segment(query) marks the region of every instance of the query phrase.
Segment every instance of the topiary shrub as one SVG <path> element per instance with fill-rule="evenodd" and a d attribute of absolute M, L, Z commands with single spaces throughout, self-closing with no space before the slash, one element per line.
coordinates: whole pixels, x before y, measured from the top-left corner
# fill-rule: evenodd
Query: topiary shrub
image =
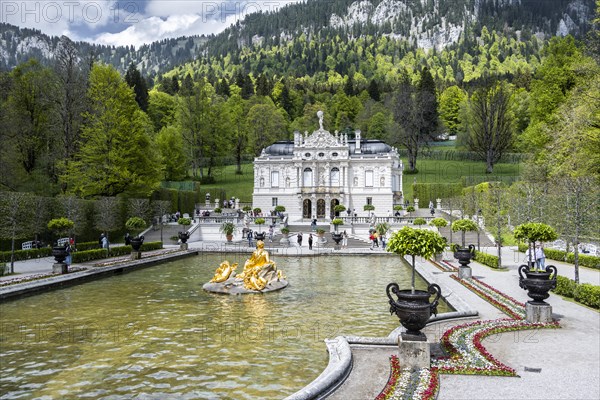
<path fill-rule="evenodd" d="M 565 277 L 558 275 L 557 278 L 557 287 L 553 290 L 556 294 L 571 298 L 573 298 L 574 292 L 577 285 L 574 280 L 569 279 Z"/>
<path fill-rule="evenodd" d="M 475 261 L 492 268 L 497 269 L 499 268 L 498 264 L 499 260 L 498 257 L 493 255 L 478 251 L 475 251 L 474 261 L 475 259 Z"/>
<path fill-rule="evenodd" d="M 420 217 L 414 219 L 413 224 L 418 226 L 425 225 L 426 223 L 425 219 Z"/>
<path fill-rule="evenodd" d="M 588 283 L 580 284 L 574 289 L 573 298 L 577 301 L 581 303 L 600 310 L 600 286 L 596 286 Z"/>

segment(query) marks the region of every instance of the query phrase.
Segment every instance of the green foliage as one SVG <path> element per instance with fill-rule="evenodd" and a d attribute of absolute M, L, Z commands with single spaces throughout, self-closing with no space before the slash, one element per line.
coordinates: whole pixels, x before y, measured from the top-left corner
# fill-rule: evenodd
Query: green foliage
<path fill-rule="evenodd" d="M 325 233 L 325 230 L 321 228 L 317 228 L 316 231 L 317 234 L 322 235 Z"/>
<path fill-rule="evenodd" d="M 444 218 L 438 217 L 430 221 L 430 225 L 434 226 L 438 228 L 444 227 L 448 225 L 448 223 Z"/>
<path fill-rule="evenodd" d="M 157 146 L 160 151 L 164 165 L 164 178 L 168 181 L 178 181 L 184 179 L 186 175 L 186 171 L 187 159 L 184 150 L 184 142 L 180 131 L 175 126 L 166 126 L 159 131 L 156 137 L 156 142 Z"/>
<path fill-rule="evenodd" d="M 145 220 L 139 217 L 130 217 L 126 222 L 125 224 L 126 228 L 133 231 L 137 231 L 142 229 L 146 227 L 147 225 Z"/>
<path fill-rule="evenodd" d="M 439 198 L 444 199 L 455 197 L 460 195 L 463 185 L 460 183 L 415 183 L 412 185 L 413 191 L 413 197 L 420 199 L 435 199 Z"/>
<path fill-rule="evenodd" d="M 587 267 L 596 269 L 600 269 L 600 257 L 583 254 L 579 253 L 578 255 L 579 259 L 579 265 Z M 575 260 L 574 253 L 568 253 L 565 261 L 573 264 Z"/>
<path fill-rule="evenodd" d="M 575 289 L 576 289 L 577 285 L 575 281 L 565 277 L 558 275 L 557 278 L 557 284 L 556 288 L 552 290 L 554 292 L 559 295 L 561 295 L 569 298 L 573 298 Z"/>
<path fill-rule="evenodd" d="M 490 267 L 496 269 L 498 268 L 498 264 L 499 260 L 497 256 L 491 255 L 484 252 L 476 251 L 475 252 L 475 256 L 473 259 L 478 262 L 482 264 Z"/>
<path fill-rule="evenodd" d="M 222 209 L 218 207 L 216 207 L 213 211 L 218 214 L 222 213 Z"/>
<path fill-rule="evenodd" d="M 420 256 L 429 259 L 435 254 L 442 253 L 446 245 L 446 239 L 437 233 L 429 230 L 417 229 L 411 228 L 406 226 L 393 234 L 386 247 L 386 251 L 392 252 L 402 256 L 409 255 Z"/>
<path fill-rule="evenodd" d="M 285 227 L 283 228 L 281 228 L 281 233 L 285 235 L 286 235 L 290 232 L 289 228 Z"/>
<path fill-rule="evenodd" d="M 346 207 L 344 205 L 340 204 L 339 204 L 334 207 L 334 212 L 339 212 L 337 213 L 341 212 L 346 211 Z"/>
<path fill-rule="evenodd" d="M 274 209 L 275 212 L 285 212 L 286 210 L 285 206 L 281 205 L 277 205 Z"/>
<path fill-rule="evenodd" d="M 187 226 L 191 225 L 191 219 L 189 218 L 181 217 L 183 218 L 179 218 L 177 222 L 180 225 Z"/>
<path fill-rule="evenodd" d="M 72 263 L 84 263 L 90 261 L 111 257 L 117 257 L 131 254 L 132 248 L 128 245 L 124 246 L 114 246 L 109 249 L 111 250 L 103 249 L 96 249 L 81 251 L 76 251 L 72 253 Z M 148 251 L 157 250 L 162 248 L 162 242 L 150 242 L 142 244 L 140 251 Z"/>
<path fill-rule="evenodd" d="M 363 206 L 363 210 L 366 211 L 371 211 L 375 210 L 375 206 L 371 204 L 366 204 Z"/>
<path fill-rule="evenodd" d="M 68 231 L 74 227 L 74 222 L 64 217 L 60 217 L 62 218 L 58 218 L 50 220 L 47 225 L 48 229 L 53 231 L 60 235 L 68 234 Z"/>
<path fill-rule="evenodd" d="M 413 224 L 419 226 L 424 225 L 426 224 L 426 220 L 423 218 L 419 217 L 414 219 Z"/>
<path fill-rule="evenodd" d="M 245 206 L 241 209 L 245 212 L 248 212 L 252 210 L 252 207 L 250 206 Z"/>
<path fill-rule="evenodd" d="M 559 249 L 544 248 L 544 253 L 547 258 L 550 259 L 564 262 L 566 259 L 567 255 L 566 251 L 558 250 Z M 523 245 L 522 247 L 519 247 L 519 250 L 523 252 L 527 251 L 527 245 Z"/>
<path fill-rule="evenodd" d="M 469 219 L 461 219 L 452 222 L 451 227 L 452 231 L 455 232 L 460 231 L 464 232 L 469 231 L 477 231 L 478 229 L 477 224 L 473 221 Z"/>
<path fill-rule="evenodd" d="M 408 206 L 406 209 L 407 212 L 410 213 L 414 212 L 415 211 L 415 207 L 413 206 Z"/>
<path fill-rule="evenodd" d="M 339 225 L 343 225 L 344 221 L 343 220 L 339 218 L 336 218 L 331 221 L 331 224 L 338 226 Z"/>
<path fill-rule="evenodd" d="M 236 225 L 232 222 L 228 222 L 226 221 L 221 224 L 220 228 L 220 232 L 226 235 L 232 235 L 238 231 L 238 229 Z"/>
<path fill-rule="evenodd" d="M 395 205 L 393 208 L 394 211 L 399 211 L 403 210 L 403 206 L 399 205 Z"/>
<path fill-rule="evenodd" d="M 253 213 L 256 214 L 258 214 L 262 212 L 263 211 L 259 208 L 257 207 L 253 209 Z"/>
<path fill-rule="evenodd" d="M 388 223 L 384 222 L 376 224 L 375 229 L 380 236 L 382 236 L 386 234 L 390 229 L 390 225 Z"/>
<path fill-rule="evenodd" d="M 265 223 L 265 219 L 263 218 L 257 218 L 254 220 L 255 224 L 259 225 L 259 226 L 264 224 Z"/>
<path fill-rule="evenodd" d="M 463 103 L 467 100 L 467 96 L 465 92 L 457 86 L 453 85 L 448 87 L 441 93 L 439 106 L 440 118 L 448 133 L 456 135 L 460 130 L 462 123 L 460 116 L 460 110 Z"/>
<path fill-rule="evenodd" d="M 557 287 L 553 290 L 556 294 L 571 298 L 580 303 L 589 306 L 593 308 L 600 309 L 600 286 L 594 285 L 588 283 L 578 284 L 573 280 L 561 276 L 557 276 Z"/>
<path fill-rule="evenodd" d="M 52 248 L 46 246 L 46 248 L 26 250 L 14 250 L 14 261 L 18 261 L 32 259 L 37 258 L 48 257 L 52 255 Z M 0 253 L 0 263 L 5 263 L 11 261 L 11 251 L 4 251 Z"/>
<path fill-rule="evenodd" d="M 513 234 L 516 239 L 522 240 L 526 240 L 529 242 L 547 242 L 556 240 L 558 236 L 554 229 L 547 224 L 530 222 L 528 223 L 522 224 L 516 227 Z"/>

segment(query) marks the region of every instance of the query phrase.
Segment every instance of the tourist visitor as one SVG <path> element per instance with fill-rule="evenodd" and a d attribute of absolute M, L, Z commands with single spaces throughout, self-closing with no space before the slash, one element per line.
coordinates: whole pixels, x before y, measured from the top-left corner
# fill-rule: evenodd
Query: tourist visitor
<path fill-rule="evenodd" d="M 387 238 L 387 233 L 380 236 L 381 246 L 382 250 L 385 250 Z"/>
<path fill-rule="evenodd" d="M 537 268 L 543 271 L 547 270 L 546 269 L 545 264 L 545 254 L 543 248 L 541 244 L 537 244 L 535 251 L 535 256 L 536 264 Z"/>
<path fill-rule="evenodd" d="M 531 270 L 532 269 L 535 267 L 535 260 L 536 262 L 535 254 L 535 250 L 532 250 L 532 248 L 528 248 L 525 254 L 525 261 Z"/>
<path fill-rule="evenodd" d="M 71 254 L 73 249 L 69 241 L 65 245 L 65 250 L 67 255 L 65 261 L 65 263 L 68 265 L 66 266 L 70 266 L 72 261 Z"/>
<path fill-rule="evenodd" d="M 102 239 L 102 248 L 107 249 L 109 248 L 109 242 L 106 234 L 103 234 Z"/>
<path fill-rule="evenodd" d="M 252 247 L 252 244 L 253 232 L 250 228 L 247 232 L 247 236 L 248 242 L 249 247 Z"/>
<path fill-rule="evenodd" d="M 302 232 L 299 232 L 297 236 L 297 242 L 299 247 L 303 246 L 302 245 L 303 235 L 302 237 Z"/>
<path fill-rule="evenodd" d="M 125 238 L 124 236 L 125 245 L 130 245 L 131 243 L 131 237 L 129 233 L 126 233 Z"/>
<path fill-rule="evenodd" d="M 348 235 L 345 229 L 342 235 L 342 248 L 347 248 L 348 240 Z"/>
<path fill-rule="evenodd" d="M 313 237 L 312 233 L 310 234 L 309 235 L 308 242 L 309 250 L 312 250 L 313 241 Z"/>
<path fill-rule="evenodd" d="M 274 229 L 273 225 L 270 225 L 268 233 L 269 241 L 272 242 L 273 240 Z"/>
<path fill-rule="evenodd" d="M 311 223 L 311 229 L 314 233 L 316 231 L 317 225 L 317 220 L 315 219 L 313 219 Z"/>

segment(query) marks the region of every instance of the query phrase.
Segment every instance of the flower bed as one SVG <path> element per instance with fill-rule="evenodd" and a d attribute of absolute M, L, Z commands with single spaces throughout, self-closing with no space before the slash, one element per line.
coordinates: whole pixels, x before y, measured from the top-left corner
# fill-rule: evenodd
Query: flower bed
<path fill-rule="evenodd" d="M 444 272 L 456 272 L 458 269 L 446 260 L 443 260 L 439 262 L 434 261 L 430 260 L 431 263 L 439 269 L 443 271 Z"/>
<path fill-rule="evenodd" d="M 525 318 L 525 305 L 520 302 L 475 278 L 465 279 L 459 279 L 456 275 L 452 275 L 452 278 L 456 280 L 494 306 L 514 319 L 520 320 Z"/>
<path fill-rule="evenodd" d="M 486 321 L 477 321 L 453 327 L 444 333 L 441 340 L 442 345 L 450 356 L 446 358 L 438 359 L 433 362 L 439 373 L 456 374 L 506 376 L 517 376 L 515 370 L 503 364 L 492 356 L 481 343 L 484 338 L 491 335 L 506 332 L 519 330 L 549 328 L 559 328 L 558 322 L 544 324 L 540 323 L 529 323 L 523 320 L 507 319 Z"/>
<path fill-rule="evenodd" d="M 382 391 L 376 398 L 376 400 L 405 399 L 423 399 L 427 400 L 435 398 L 439 387 L 439 379 L 436 369 L 431 370 L 426 368 L 413 370 L 407 369 L 401 370 L 397 356 L 393 355 L 390 358 L 391 371 L 389 379 L 386 385 Z"/>

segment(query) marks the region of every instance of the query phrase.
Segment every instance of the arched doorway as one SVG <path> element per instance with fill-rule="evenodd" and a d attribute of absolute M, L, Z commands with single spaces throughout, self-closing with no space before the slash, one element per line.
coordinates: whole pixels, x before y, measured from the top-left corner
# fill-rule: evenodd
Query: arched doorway
<path fill-rule="evenodd" d="M 312 203 L 310 199 L 305 199 L 303 202 L 303 218 L 305 218 L 310 219 L 312 216 Z"/>
<path fill-rule="evenodd" d="M 318 199 L 317 202 L 317 218 L 325 218 L 325 200 L 323 199 Z"/>
<path fill-rule="evenodd" d="M 330 218 L 333 219 L 338 216 L 339 216 L 339 212 L 336 212 L 334 211 L 335 207 L 336 206 L 340 204 L 339 200 L 337 199 L 332 199 L 330 203 Z"/>

